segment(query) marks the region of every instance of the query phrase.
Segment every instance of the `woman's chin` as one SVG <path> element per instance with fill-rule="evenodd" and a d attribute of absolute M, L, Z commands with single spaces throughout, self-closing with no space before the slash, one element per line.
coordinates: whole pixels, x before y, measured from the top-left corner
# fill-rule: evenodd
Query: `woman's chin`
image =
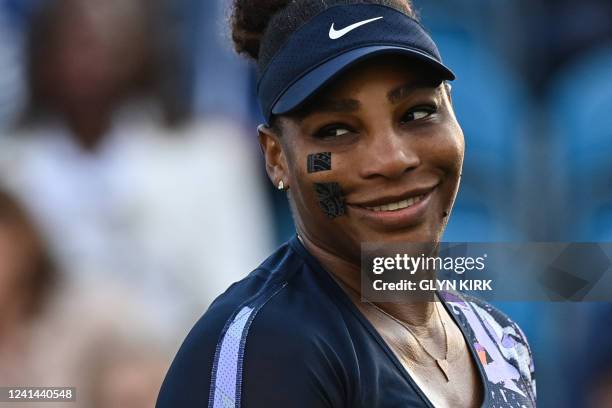
<path fill-rule="evenodd" d="M 443 225 L 439 223 L 436 225 L 432 225 L 428 223 L 423 223 L 408 229 L 403 229 L 388 231 L 374 231 L 370 230 L 361 234 L 360 242 L 371 242 L 400 243 L 405 242 L 426 243 L 439 242 L 443 231 Z"/>

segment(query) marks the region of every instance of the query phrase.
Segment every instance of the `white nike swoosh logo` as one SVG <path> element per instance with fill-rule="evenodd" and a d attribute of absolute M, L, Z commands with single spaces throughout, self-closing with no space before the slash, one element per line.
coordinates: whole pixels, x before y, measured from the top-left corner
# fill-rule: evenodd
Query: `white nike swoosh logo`
<path fill-rule="evenodd" d="M 334 22 L 331 26 L 329 32 L 329 39 L 337 39 L 343 36 L 349 32 L 361 26 L 369 23 L 383 18 L 382 16 L 379 17 L 373 18 L 361 21 L 350 25 L 342 29 L 338 30 L 334 30 Z"/>

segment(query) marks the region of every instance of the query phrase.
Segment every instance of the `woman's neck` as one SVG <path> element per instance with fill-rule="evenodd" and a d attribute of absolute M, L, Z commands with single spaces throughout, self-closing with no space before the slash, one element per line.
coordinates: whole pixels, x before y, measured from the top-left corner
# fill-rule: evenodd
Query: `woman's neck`
<path fill-rule="evenodd" d="M 307 234 L 298 233 L 298 237 L 304 246 L 319 262 L 322 266 L 336 281 L 344 290 L 355 303 L 362 302 L 367 303 L 362 299 L 361 292 L 361 266 L 357 263 L 348 260 L 324 246 L 309 238 Z M 414 327 L 417 332 L 421 329 L 427 331 L 434 325 L 436 316 L 433 302 L 420 301 L 416 302 L 410 302 L 394 303 L 386 302 L 375 305 L 396 318 Z"/>
<path fill-rule="evenodd" d="M 110 112 L 103 112 L 102 114 L 93 112 L 80 112 L 79 115 L 69 116 L 68 118 L 68 124 L 73 134 L 75 140 L 82 149 L 86 151 L 95 151 L 101 143 L 108 129 L 110 122 Z"/>

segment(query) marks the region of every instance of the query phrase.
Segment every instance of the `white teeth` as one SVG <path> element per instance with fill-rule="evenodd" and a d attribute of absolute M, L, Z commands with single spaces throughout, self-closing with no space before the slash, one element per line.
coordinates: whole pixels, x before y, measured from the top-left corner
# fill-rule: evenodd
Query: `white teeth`
<path fill-rule="evenodd" d="M 369 207 L 364 207 L 371 211 L 393 211 L 406 208 L 411 206 L 419 202 L 424 198 L 425 194 L 418 196 L 414 197 L 404 200 L 379 206 Z"/>

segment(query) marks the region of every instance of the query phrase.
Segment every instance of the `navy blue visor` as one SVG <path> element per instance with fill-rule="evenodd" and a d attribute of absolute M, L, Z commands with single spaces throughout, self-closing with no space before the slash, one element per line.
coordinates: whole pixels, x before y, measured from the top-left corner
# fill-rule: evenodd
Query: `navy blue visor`
<path fill-rule="evenodd" d="M 263 115 L 268 123 L 273 115 L 287 114 L 298 108 L 325 85 L 354 64 L 374 56 L 386 54 L 404 55 L 415 61 L 419 61 L 425 65 L 432 75 L 441 80 L 453 80 L 456 76 L 442 62 L 438 49 L 432 39 L 417 21 L 394 9 L 386 6 L 370 4 L 353 4 L 333 6 L 315 16 L 293 33 L 265 67 L 259 68 L 257 89 L 259 102 Z M 407 63 L 407 70 L 411 65 L 402 58 L 402 63 Z"/>

